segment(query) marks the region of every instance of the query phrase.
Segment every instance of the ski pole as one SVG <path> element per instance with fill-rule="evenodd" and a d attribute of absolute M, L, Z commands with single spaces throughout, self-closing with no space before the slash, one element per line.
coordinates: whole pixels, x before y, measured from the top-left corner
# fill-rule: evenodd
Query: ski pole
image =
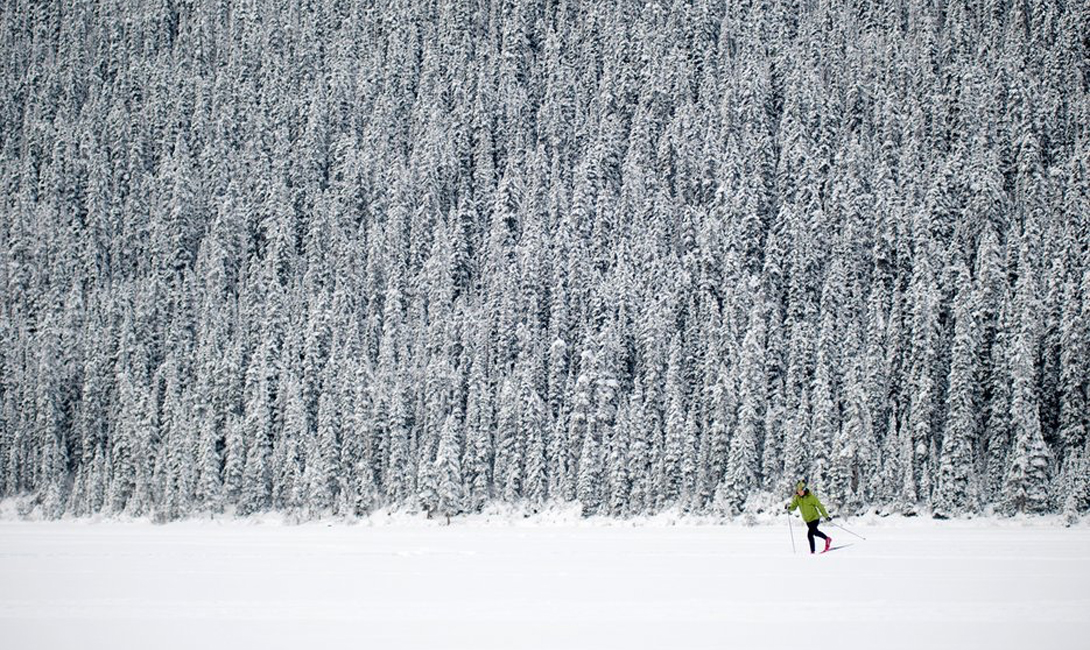
<path fill-rule="evenodd" d="M 837 523 L 833 522 L 828 522 L 832 525 L 837 527 L 844 531 L 857 537 L 865 541 L 866 541 L 866 538 L 852 531 L 845 528 Z"/>
<path fill-rule="evenodd" d="M 796 550 L 793 535 L 793 525 L 792 527 L 790 512 L 787 511 L 790 536 L 791 537 L 792 551 L 793 555 L 796 554 Z"/>

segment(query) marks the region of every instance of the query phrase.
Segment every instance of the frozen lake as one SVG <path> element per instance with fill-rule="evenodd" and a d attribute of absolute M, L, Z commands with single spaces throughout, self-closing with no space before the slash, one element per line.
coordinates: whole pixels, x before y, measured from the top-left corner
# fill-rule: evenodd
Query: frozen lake
<path fill-rule="evenodd" d="M 919 521 L 852 523 L 867 542 L 828 527 L 837 542 L 853 545 L 824 556 L 792 555 L 786 524 L 761 526 L 490 526 L 463 522 L 447 527 L 412 524 L 390 526 L 190 522 L 160 526 L 138 523 L 0 522 L 0 647 L 10 650 L 89 648 L 498 648 L 859 648 L 1088 648 L 1090 639 L 1090 527 L 1067 529 L 1041 524 Z M 796 522 L 795 542 L 803 552 L 805 541 Z"/>

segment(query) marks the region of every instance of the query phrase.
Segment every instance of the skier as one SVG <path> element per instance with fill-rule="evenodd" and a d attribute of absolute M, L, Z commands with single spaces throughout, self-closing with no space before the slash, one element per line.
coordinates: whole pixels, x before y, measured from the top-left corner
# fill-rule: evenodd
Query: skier
<path fill-rule="evenodd" d="M 805 481 L 801 480 L 796 484 L 795 495 L 791 502 L 787 504 L 786 508 L 789 512 L 799 508 L 802 517 L 808 528 L 807 536 L 811 554 L 815 552 L 814 536 L 825 539 L 825 547 L 822 554 L 830 549 L 832 542 L 832 538 L 818 530 L 818 524 L 822 516 L 826 522 L 831 521 L 832 517 L 828 515 L 824 506 L 814 494 L 807 489 Z"/>

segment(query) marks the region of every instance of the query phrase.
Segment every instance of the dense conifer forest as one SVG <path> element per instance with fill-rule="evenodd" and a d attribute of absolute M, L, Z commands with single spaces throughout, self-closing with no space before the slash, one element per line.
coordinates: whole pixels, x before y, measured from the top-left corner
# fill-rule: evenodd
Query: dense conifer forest
<path fill-rule="evenodd" d="M 871 511 L 942 516 L 1059 512 L 1075 517 L 1090 505 L 1090 35 L 1090 4 L 1083 0 L 312 0 L 8 0 L 0 14 L 0 492 L 45 517 L 117 514 L 166 520 L 210 512 L 356 516 L 389 506 L 452 515 L 507 503 L 526 510 L 574 502 L 584 514 L 624 517 L 667 511 L 733 515 L 781 506 L 795 480 L 804 476 L 839 513 Z"/>

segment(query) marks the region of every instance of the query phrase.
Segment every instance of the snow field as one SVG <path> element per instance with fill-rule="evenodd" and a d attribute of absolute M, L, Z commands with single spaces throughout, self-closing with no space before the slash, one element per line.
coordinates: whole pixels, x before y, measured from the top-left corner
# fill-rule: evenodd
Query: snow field
<path fill-rule="evenodd" d="M 919 520 L 848 526 L 869 538 L 863 542 L 832 526 L 824 529 L 846 548 L 824 556 L 806 556 L 804 530 L 795 520 L 795 542 L 800 554 L 792 556 L 786 521 L 756 526 L 492 526 L 458 520 L 450 527 L 419 524 L 388 526 L 191 521 L 163 526 L 142 523 L 0 522 L 0 647 L 10 650 L 165 648 L 463 648 L 467 649 L 562 648 L 1085 648 L 1090 647 L 1090 528 Z"/>

